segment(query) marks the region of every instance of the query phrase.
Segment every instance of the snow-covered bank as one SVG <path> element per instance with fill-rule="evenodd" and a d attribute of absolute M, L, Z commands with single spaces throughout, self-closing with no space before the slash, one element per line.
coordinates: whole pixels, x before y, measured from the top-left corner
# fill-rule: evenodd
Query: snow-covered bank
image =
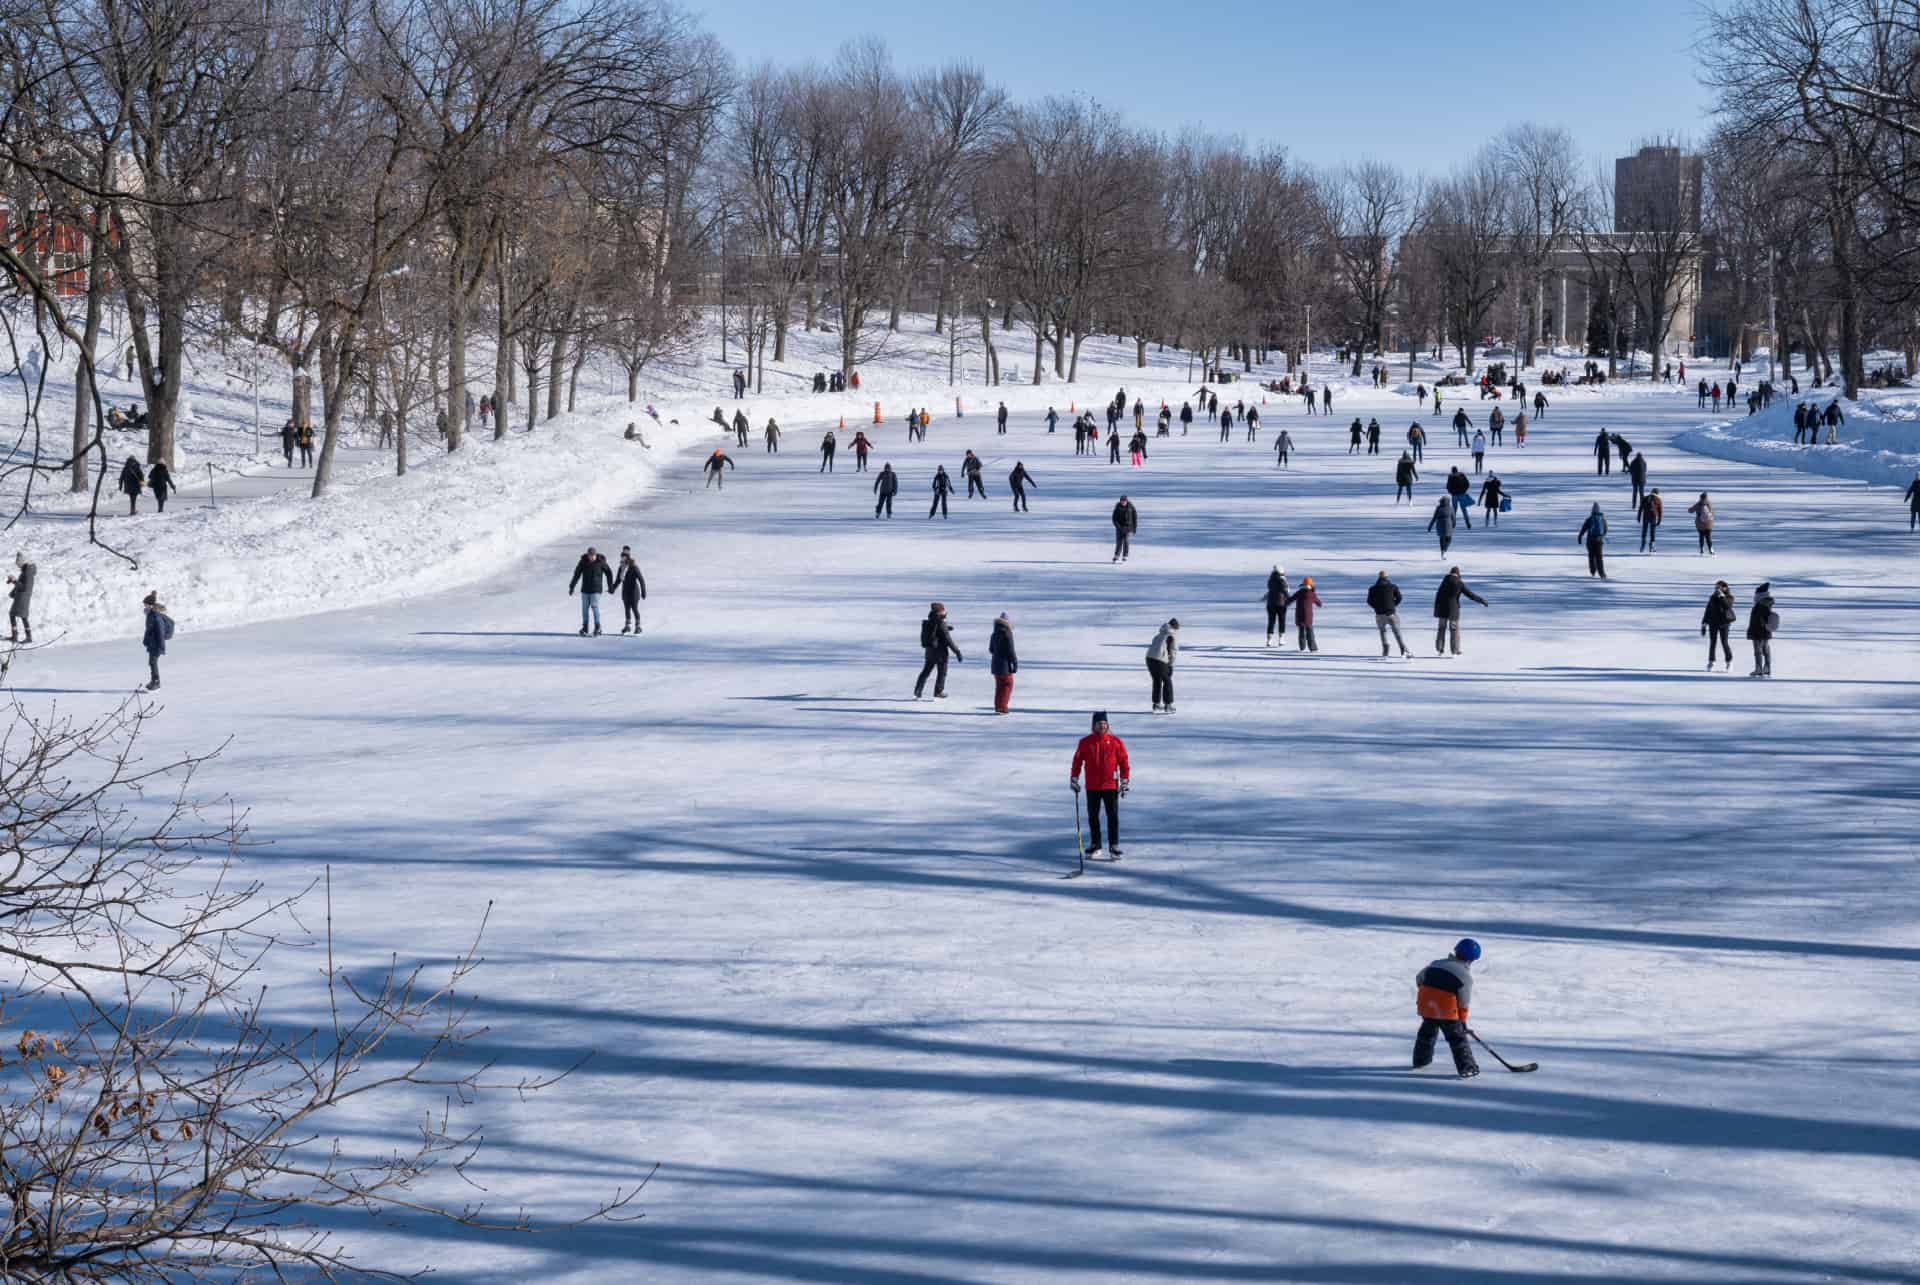
<path fill-rule="evenodd" d="M 162 516 L 146 501 L 139 516 L 103 520 L 103 538 L 136 561 L 137 567 L 87 547 L 81 520 L 16 530 L 16 545 L 40 564 L 33 612 L 41 639 L 71 642 L 138 635 L 140 596 L 156 588 L 186 631 L 387 602 L 484 579 L 539 544 L 579 528 L 647 486 L 674 445 L 692 440 L 692 431 L 647 425 L 648 451 L 620 436 L 631 416 L 625 403 L 607 399 L 535 433 L 497 441 L 477 436 L 458 454 L 433 454 L 404 476 L 369 477 L 315 500 L 294 492 L 210 508 L 191 497 Z"/>
<path fill-rule="evenodd" d="M 1808 401 L 1823 409 L 1832 396 L 1781 397 L 1771 408 L 1750 416 L 1739 416 L 1678 434 L 1673 442 L 1682 449 L 1719 458 L 1864 481 L 1876 485 L 1906 486 L 1920 469 L 1920 393 L 1901 391 L 1858 401 L 1840 400 L 1846 422 L 1838 428 L 1836 445 L 1796 445 L 1792 437 L 1795 400 Z"/>

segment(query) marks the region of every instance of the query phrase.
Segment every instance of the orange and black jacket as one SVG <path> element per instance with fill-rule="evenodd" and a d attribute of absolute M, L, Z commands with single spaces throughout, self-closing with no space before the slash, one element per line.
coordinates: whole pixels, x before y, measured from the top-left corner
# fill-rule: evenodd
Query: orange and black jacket
<path fill-rule="evenodd" d="M 1432 962 L 1416 976 L 1416 999 L 1419 1016 L 1427 1019 L 1464 1021 L 1468 1017 L 1472 988 L 1472 979 L 1468 964 L 1450 957 Z"/>

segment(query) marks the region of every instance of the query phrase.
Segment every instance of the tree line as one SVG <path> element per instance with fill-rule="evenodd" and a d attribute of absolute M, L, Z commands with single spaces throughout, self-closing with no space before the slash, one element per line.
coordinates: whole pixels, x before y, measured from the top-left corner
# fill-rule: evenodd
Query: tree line
<path fill-rule="evenodd" d="M 795 328 L 832 330 L 843 376 L 880 353 L 910 312 L 962 333 L 992 383 L 1008 358 L 1033 380 L 1076 380 L 1083 341 L 1099 333 L 1184 351 L 1203 369 L 1277 359 L 1293 366 L 1316 337 L 1375 360 L 1452 349 L 1468 373 L 1493 337 L 1526 369 L 1555 333 L 1610 361 L 1634 349 L 1671 353 L 1695 337 L 1672 333 L 1682 301 L 1699 294 L 1745 356 L 1769 326 L 1823 376 L 1858 387 L 1871 345 L 1897 345 L 1914 366 L 1914 7 L 1852 0 L 1741 0 L 1707 19 L 1701 67 L 1721 95 L 1700 191 L 1616 190 L 1564 128 L 1510 127 L 1443 174 L 1420 175 L 1374 160 L 1317 168 L 1240 139 L 1155 133 L 1084 97 L 1017 102 L 968 62 L 903 72 L 875 41 L 852 42 L 825 65 L 740 67 L 689 17 L 658 0 L 306 0 L 262 10 L 231 0 L 2 0 L 0 150 L 12 227 L 0 251 L 8 288 L 33 298 L 35 342 L 73 368 L 80 388 L 70 433 L 32 458 L 77 491 L 99 485 L 101 406 L 93 391 L 104 317 L 125 314 L 148 413 L 148 459 L 173 458 L 183 349 L 191 335 L 255 344 L 294 371 L 296 414 L 318 430 L 317 495 L 327 488 L 343 422 L 386 414 L 401 423 L 394 463 L 404 472 L 411 435 L 458 451 L 469 434 L 532 426 L 570 408 L 583 364 L 598 355 L 625 369 L 631 399 L 650 364 L 683 361 L 715 304 L 756 386 Z M 1559 319 L 1549 283 L 1574 263 L 1587 314 Z M 55 227 L 85 231 L 78 254 L 44 255 Z"/>

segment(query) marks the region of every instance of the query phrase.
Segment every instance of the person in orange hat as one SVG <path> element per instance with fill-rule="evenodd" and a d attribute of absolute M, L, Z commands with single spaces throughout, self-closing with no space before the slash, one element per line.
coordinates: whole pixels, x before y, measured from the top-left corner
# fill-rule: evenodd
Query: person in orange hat
<path fill-rule="evenodd" d="M 716 448 L 704 467 L 707 486 L 718 486 L 724 489 L 724 476 L 723 469 L 735 467 L 731 458 L 725 455 L 722 449 Z"/>
<path fill-rule="evenodd" d="M 1291 600 L 1295 613 L 1295 621 L 1298 632 L 1298 650 L 1317 653 L 1318 649 L 1314 631 L 1314 609 L 1323 605 L 1314 587 L 1314 580 L 1310 576 L 1304 578 L 1300 589 L 1292 595 Z"/>

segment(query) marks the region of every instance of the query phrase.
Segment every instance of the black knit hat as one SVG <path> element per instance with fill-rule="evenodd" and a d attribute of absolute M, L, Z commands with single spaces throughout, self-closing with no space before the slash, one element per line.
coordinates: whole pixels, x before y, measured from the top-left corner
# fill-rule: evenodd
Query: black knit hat
<path fill-rule="evenodd" d="M 1092 712 L 1091 728 L 1095 728 L 1102 723 L 1108 722 L 1106 710 Z"/>

